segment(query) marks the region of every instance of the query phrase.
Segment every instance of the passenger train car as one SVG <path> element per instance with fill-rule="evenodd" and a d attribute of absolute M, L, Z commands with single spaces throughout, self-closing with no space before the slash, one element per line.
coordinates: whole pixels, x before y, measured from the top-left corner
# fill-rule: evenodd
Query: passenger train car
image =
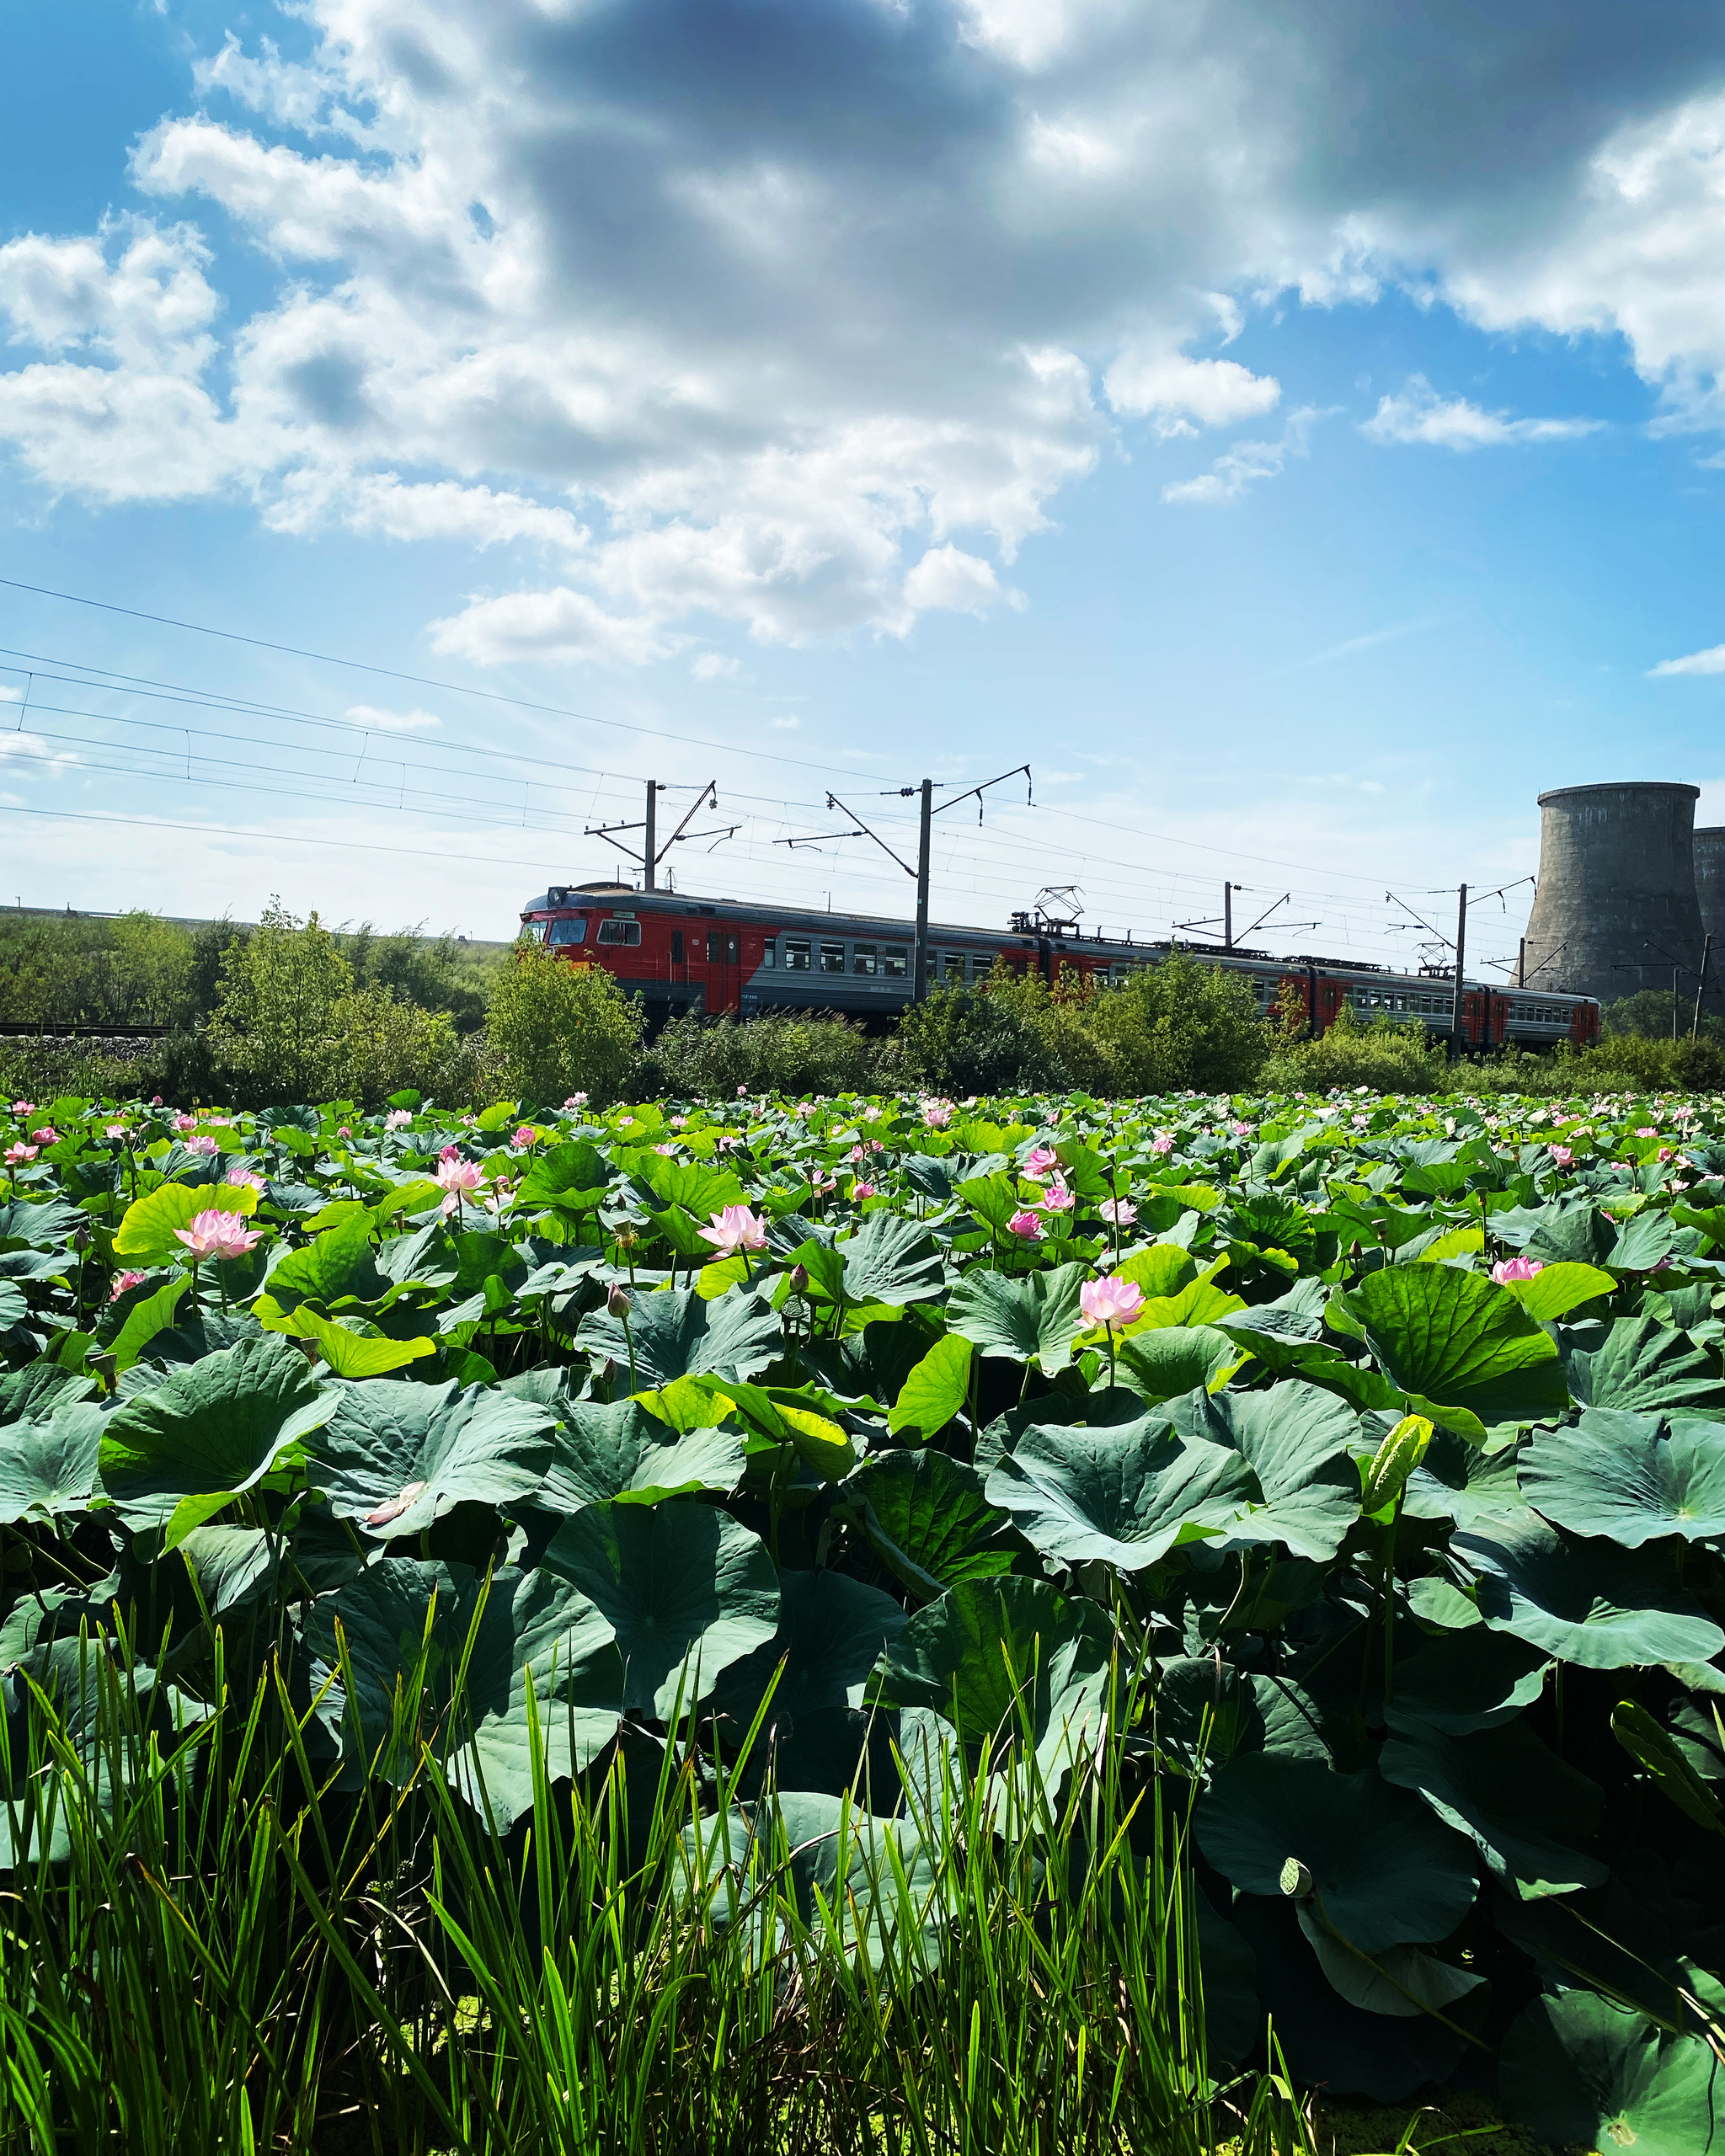
<path fill-rule="evenodd" d="M 600 964 L 644 1000 L 651 1025 L 687 1010 L 747 1016 L 770 1011 L 836 1011 L 884 1025 L 911 1000 L 915 929 L 905 920 L 788 909 L 601 882 L 551 889 L 531 900 L 521 914 L 522 932 L 577 964 Z M 1354 962 L 1184 943 L 1189 955 L 1245 975 L 1261 1010 L 1275 1010 L 1286 989 L 1319 1033 L 1333 1025 L 1345 1002 L 1366 1023 L 1382 1018 L 1447 1034 L 1454 1028 L 1453 982 L 1449 974 L 1407 974 Z M 1098 984 L 1118 985 L 1175 947 L 1084 935 L 1074 926 L 1018 914 L 1007 932 L 942 926 L 930 927 L 930 987 L 979 983 L 997 965 L 1038 971 L 1051 982 L 1064 970 Z M 1600 1006 L 1593 998 L 1469 981 L 1462 993 L 1461 1033 L 1471 1049 L 1589 1043 L 1600 1037 Z"/>

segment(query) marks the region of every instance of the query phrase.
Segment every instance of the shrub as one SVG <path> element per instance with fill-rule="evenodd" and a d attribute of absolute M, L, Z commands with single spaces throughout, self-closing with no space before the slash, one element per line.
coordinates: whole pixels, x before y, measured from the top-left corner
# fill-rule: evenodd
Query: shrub
<path fill-rule="evenodd" d="M 1694 991 L 1674 993 L 1668 989 L 1648 988 L 1603 1006 L 1603 1030 L 1608 1039 L 1632 1036 L 1669 1043 L 1688 1037 L 1694 1016 Z M 1716 1041 L 1725 1039 L 1725 1020 L 1705 1010 L 1700 1020 L 1700 1033 Z"/>
<path fill-rule="evenodd" d="M 665 1027 L 654 1047 L 662 1091 L 676 1097 L 718 1099 L 734 1097 L 740 1086 L 754 1091 L 830 1096 L 864 1089 L 873 1077 L 875 1050 L 859 1025 L 836 1016 L 778 1012 L 741 1021 L 727 1016 L 711 1020 L 689 1011 Z"/>
<path fill-rule="evenodd" d="M 489 1046 L 506 1091 L 535 1104 L 553 1105 L 577 1091 L 585 1091 L 597 1106 L 623 1096 L 641 1054 L 644 1021 L 639 1000 L 626 997 L 610 974 L 599 966 L 574 964 L 531 944 L 517 945 L 512 963 L 502 970 L 493 990 L 489 1027 Z"/>
<path fill-rule="evenodd" d="M 458 1034 L 471 1035 L 483 1026 L 489 993 L 500 968 L 496 958 L 465 953 L 448 935 L 432 940 L 408 927 L 390 935 L 378 935 L 368 922 L 339 939 L 342 953 L 352 968 L 356 986 L 389 991 L 398 1003 L 415 1004 L 426 1011 L 448 1013 Z"/>
<path fill-rule="evenodd" d="M 243 1105 L 306 1101 L 331 1093 L 327 1075 L 335 1059 L 336 1010 L 353 991 L 352 970 L 315 911 L 303 923 L 273 898 L 253 935 L 230 946 L 223 957 L 218 1004 L 210 1030 L 210 1047 L 218 1066 L 235 1081 L 234 1100 Z"/>
<path fill-rule="evenodd" d="M 1053 1081 L 1051 1057 L 1028 1018 L 1006 995 L 937 988 L 923 1004 L 907 1008 L 880 1059 L 883 1077 L 955 1096 L 983 1095 L 1037 1089 Z"/>
<path fill-rule="evenodd" d="M 1725 1086 L 1725 1049 L 1712 1039 L 1658 1039 L 1628 1034 L 1609 1038 L 1572 1060 L 1567 1066 L 1574 1086 L 1615 1089 L 1711 1091 Z"/>
<path fill-rule="evenodd" d="M 1368 1086 L 1379 1092 L 1423 1095 L 1450 1090 L 1451 1075 L 1445 1049 L 1420 1027 L 1402 1027 L 1386 1018 L 1363 1026 L 1345 1003 L 1333 1024 L 1321 1036 L 1283 1045 L 1263 1071 L 1260 1082 L 1267 1090 L 1321 1091 Z"/>
<path fill-rule="evenodd" d="M 1242 1090 L 1255 1081 L 1268 1053 L 1268 1033 L 1243 979 L 1176 951 L 1159 963 L 1145 967 L 1122 986 L 1097 989 L 1065 971 L 1052 988 L 1034 974 L 990 979 L 987 997 L 1016 1015 L 1035 1038 L 1045 1063 L 1041 1081 L 1099 1094 L 1137 1095 L 1180 1090 Z"/>

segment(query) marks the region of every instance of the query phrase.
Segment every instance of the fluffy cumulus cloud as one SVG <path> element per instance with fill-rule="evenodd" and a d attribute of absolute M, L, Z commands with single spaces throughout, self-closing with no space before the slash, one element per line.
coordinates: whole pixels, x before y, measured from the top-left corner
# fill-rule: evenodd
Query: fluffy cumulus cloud
<path fill-rule="evenodd" d="M 0 251 L 12 371 L 0 376 L 0 435 L 43 488 L 114 500 L 243 494 L 281 531 L 343 526 L 383 542 L 433 540 L 487 555 L 487 584 L 435 624 L 437 648 L 478 661 L 700 662 L 727 632 L 782 645 L 860 632 L 903 636 L 930 609 L 980 615 L 1013 599 L 1007 568 L 1111 444 L 1247 431 L 1165 493 L 1172 504 L 1235 503 L 1307 453 L 1316 413 L 1303 405 L 1272 433 L 1279 379 L 1224 355 L 1245 322 L 1283 294 L 1332 306 L 1402 286 L 1488 329 L 1617 338 L 1676 427 L 1725 422 L 1725 13 L 1709 0 L 1674 0 L 1627 23 L 1616 0 L 1535 0 L 1483 36 L 1470 0 L 294 0 L 271 40 L 226 38 L 132 157 L 142 213 L 88 235 L 25 236 Z M 1415 382 L 1366 421 L 1381 438 L 1472 447 L 1552 440 L 1578 424 L 1498 414 Z M 275 285 L 250 313 L 227 307 L 216 236 Z"/>

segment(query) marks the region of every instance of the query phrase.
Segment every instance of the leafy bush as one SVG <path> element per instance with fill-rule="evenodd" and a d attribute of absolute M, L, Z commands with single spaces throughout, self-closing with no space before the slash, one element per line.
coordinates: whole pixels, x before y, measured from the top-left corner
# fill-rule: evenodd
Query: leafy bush
<path fill-rule="evenodd" d="M 834 1015 L 772 1012 L 741 1021 L 728 1016 L 709 1018 L 688 1011 L 665 1026 L 654 1044 L 660 1089 L 676 1098 L 718 1100 L 734 1097 L 740 1087 L 756 1094 L 832 1096 L 863 1088 L 872 1079 L 875 1050 L 859 1024 Z"/>
<path fill-rule="evenodd" d="M 62 917 L 0 912 L 0 1019 L 42 1027 L 124 1025 L 176 1026 L 190 1024 L 196 1016 L 194 937 L 185 928 L 142 910 L 108 918 L 69 912 Z"/>
<path fill-rule="evenodd" d="M 1097 1095 L 1131 1096 L 1180 1090 L 1242 1089 L 1255 1081 L 1269 1053 L 1268 1033 L 1243 979 L 1177 951 L 1159 963 L 1142 968 L 1123 985 L 1098 988 L 1065 970 L 1051 988 L 1034 974 L 991 977 L 985 990 L 990 1000 L 1013 1014 L 1039 1043 L 1046 1081 Z"/>
<path fill-rule="evenodd" d="M 1710 1038 L 1651 1038 L 1633 1035 L 1621 1035 L 1605 1039 L 1573 1060 L 1574 1082 L 1615 1088 L 1707 1090 L 1725 1086 L 1725 1047 Z"/>
<path fill-rule="evenodd" d="M 1050 1053 L 1031 1022 L 1006 995 L 942 987 L 932 990 L 923 1004 L 906 1008 L 882 1055 L 882 1075 L 944 1095 L 981 1095 L 1037 1089 L 1054 1081 Z"/>
<path fill-rule="evenodd" d="M 389 935 L 378 935 L 368 923 L 339 937 L 339 948 L 351 967 L 356 987 L 386 991 L 398 1003 L 412 1004 L 426 1011 L 448 1013 L 457 1033 L 465 1036 L 478 1033 L 484 1024 L 489 994 L 506 961 L 494 956 L 477 956 L 446 935 L 433 940 L 407 928 Z"/>
<path fill-rule="evenodd" d="M 531 1103 L 551 1104 L 582 1091 L 597 1103 L 609 1103 L 628 1091 L 632 1073 L 641 1055 L 645 1020 L 638 1000 L 625 996 L 609 972 L 595 965 L 575 965 L 525 942 L 500 974 L 493 991 L 488 1032 L 496 1067 L 504 1075 L 505 1090 Z"/>
<path fill-rule="evenodd" d="M 1366 1086 L 1377 1092 L 1423 1097 L 1450 1090 L 1451 1074 L 1444 1043 L 1429 1037 L 1423 1026 L 1402 1026 L 1385 1017 L 1363 1025 L 1344 1002 L 1333 1024 L 1320 1037 L 1284 1043 L 1263 1073 L 1263 1082 L 1273 1090 L 1319 1091 Z M 1462 1067 L 1470 1079 L 1474 1066 Z"/>
<path fill-rule="evenodd" d="M 1693 991 L 1674 994 L 1668 989 L 1648 988 L 1604 1005 L 1602 1011 L 1603 1030 L 1607 1039 L 1631 1037 L 1669 1043 L 1688 1038 L 1695 1016 Z M 1705 1009 L 1701 1015 L 1699 1031 L 1702 1036 L 1716 1041 L 1725 1040 L 1725 1020 Z"/>

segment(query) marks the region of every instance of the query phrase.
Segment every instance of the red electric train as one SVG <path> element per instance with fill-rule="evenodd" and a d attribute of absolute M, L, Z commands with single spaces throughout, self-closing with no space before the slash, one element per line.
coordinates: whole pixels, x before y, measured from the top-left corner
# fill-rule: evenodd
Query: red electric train
<path fill-rule="evenodd" d="M 598 963 L 643 999 L 652 1025 L 686 1010 L 748 1016 L 772 1010 L 831 1011 L 884 1025 L 911 1000 L 915 928 L 906 921 L 713 899 L 605 881 L 547 889 L 521 911 L 522 931 L 577 964 Z M 1453 982 L 1448 974 L 1405 974 L 1357 962 L 1187 943 L 1179 947 L 1246 977 L 1261 1011 L 1275 1009 L 1286 986 L 1320 1033 L 1334 1023 L 1345 1002 L 1367 1023 L 1381 1019 L 1448 1034 L 1454 1028 Z M 1075 923 L 1017 913 L 1006 933 L 943 926 L 930 927 L 929 986 L 977 984 L 996 966 L 1037 970 L 1051 981 L 1064 969 L 1100 984 L 1119 984 L 1175 947 L 1168 942 L 1141 943 L 1081 932 Z M 1465 983 L 1461 1029 L 1471 1049 L 1592 1043 L 1600 1037 L 1600 1006 L 1595 999 L 1538 989 Z"/>

